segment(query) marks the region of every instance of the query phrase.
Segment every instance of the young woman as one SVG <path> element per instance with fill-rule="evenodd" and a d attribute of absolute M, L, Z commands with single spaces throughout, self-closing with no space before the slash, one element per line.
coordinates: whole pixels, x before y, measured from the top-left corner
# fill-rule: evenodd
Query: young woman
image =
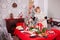
<path fill-rule="evenodd" d="M 43 25 L 43 27 L 47 27 L 47 22 L 45 18 L 46 14 L 45 14 L 41 11 L 40 7 L 36 7 L 35 11 L 35 15 L 33 16 L 35 16 L 35 20 L 36 24 L 38 23 L 42 23 Z"/>

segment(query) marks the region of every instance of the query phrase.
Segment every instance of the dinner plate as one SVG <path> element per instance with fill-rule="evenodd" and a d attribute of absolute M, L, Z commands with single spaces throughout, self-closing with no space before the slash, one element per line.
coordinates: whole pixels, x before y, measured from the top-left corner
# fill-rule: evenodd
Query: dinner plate
<path fill-rule="evenodd" d="M 20 31 L 23 33 L 24 33 L 24 31 Z"/>
<path fill-rule="evenodd" d="M 49 34 L 55 34 L 55 32 L 53 31 L 48 31 Z"/>
<path fill-rule="evenodd" d="M 31 34 L 30 36 L 31 38 L 35 38 L 36 36 L 36 34 Z"/>
<path fill-rule="evenodd" d="M 17 26 L 16 29 L 21 30 L 19 31 L 24 30 L 22 26 Z"/>
<path fill-rule="evenodd" d="M 36 36 L 36 34 L 32 34 L 29 36 Z"/>

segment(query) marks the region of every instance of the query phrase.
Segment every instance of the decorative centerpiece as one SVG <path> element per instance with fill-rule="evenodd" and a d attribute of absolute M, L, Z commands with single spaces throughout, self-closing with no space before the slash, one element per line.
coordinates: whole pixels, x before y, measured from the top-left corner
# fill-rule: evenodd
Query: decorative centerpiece
<path fill-rule="evenodd" d="M 33 33 L 41 37 L 47 37 L 47 33 L 46 32 L 47 28 L 43 28 L 41 32 L 39 29 L 40 28 L 30 28 L 29 30 L 33 32 L 35 32 Z"/>

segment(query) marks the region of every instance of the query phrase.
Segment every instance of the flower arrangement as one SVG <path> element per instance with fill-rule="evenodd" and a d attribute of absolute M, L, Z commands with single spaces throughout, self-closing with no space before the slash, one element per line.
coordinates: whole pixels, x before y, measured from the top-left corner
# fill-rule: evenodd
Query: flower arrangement
<path fill-rule="evenodd" d="M 47 37 L 47 36 L 46 32 L 47 28 L 43 28 L 41 32 L 41 30 L 38 29 L 40 28 L 36 28 L 30 27 L 32 28 L 28 28 L 30 29 L 28 30 L 33 32 L 34 30 L 34 33 L 41 37 Z"/>

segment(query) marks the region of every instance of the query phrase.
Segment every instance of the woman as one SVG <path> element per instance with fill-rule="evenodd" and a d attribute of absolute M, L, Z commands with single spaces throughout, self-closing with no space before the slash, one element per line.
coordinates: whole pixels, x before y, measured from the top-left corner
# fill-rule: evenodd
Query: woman
<path fill-rule="evenodd" d="M 43 27 L 47 27 L 47 22 L 45 18 L 46 13 L 45 15 L 41 10 L 40 7 L 36 7 L 35 11 L 35 15 L 33 16 L 35 16 L 35 20 L 36 24 L 38 23 L 42 23 L 43 25 Z"/>

